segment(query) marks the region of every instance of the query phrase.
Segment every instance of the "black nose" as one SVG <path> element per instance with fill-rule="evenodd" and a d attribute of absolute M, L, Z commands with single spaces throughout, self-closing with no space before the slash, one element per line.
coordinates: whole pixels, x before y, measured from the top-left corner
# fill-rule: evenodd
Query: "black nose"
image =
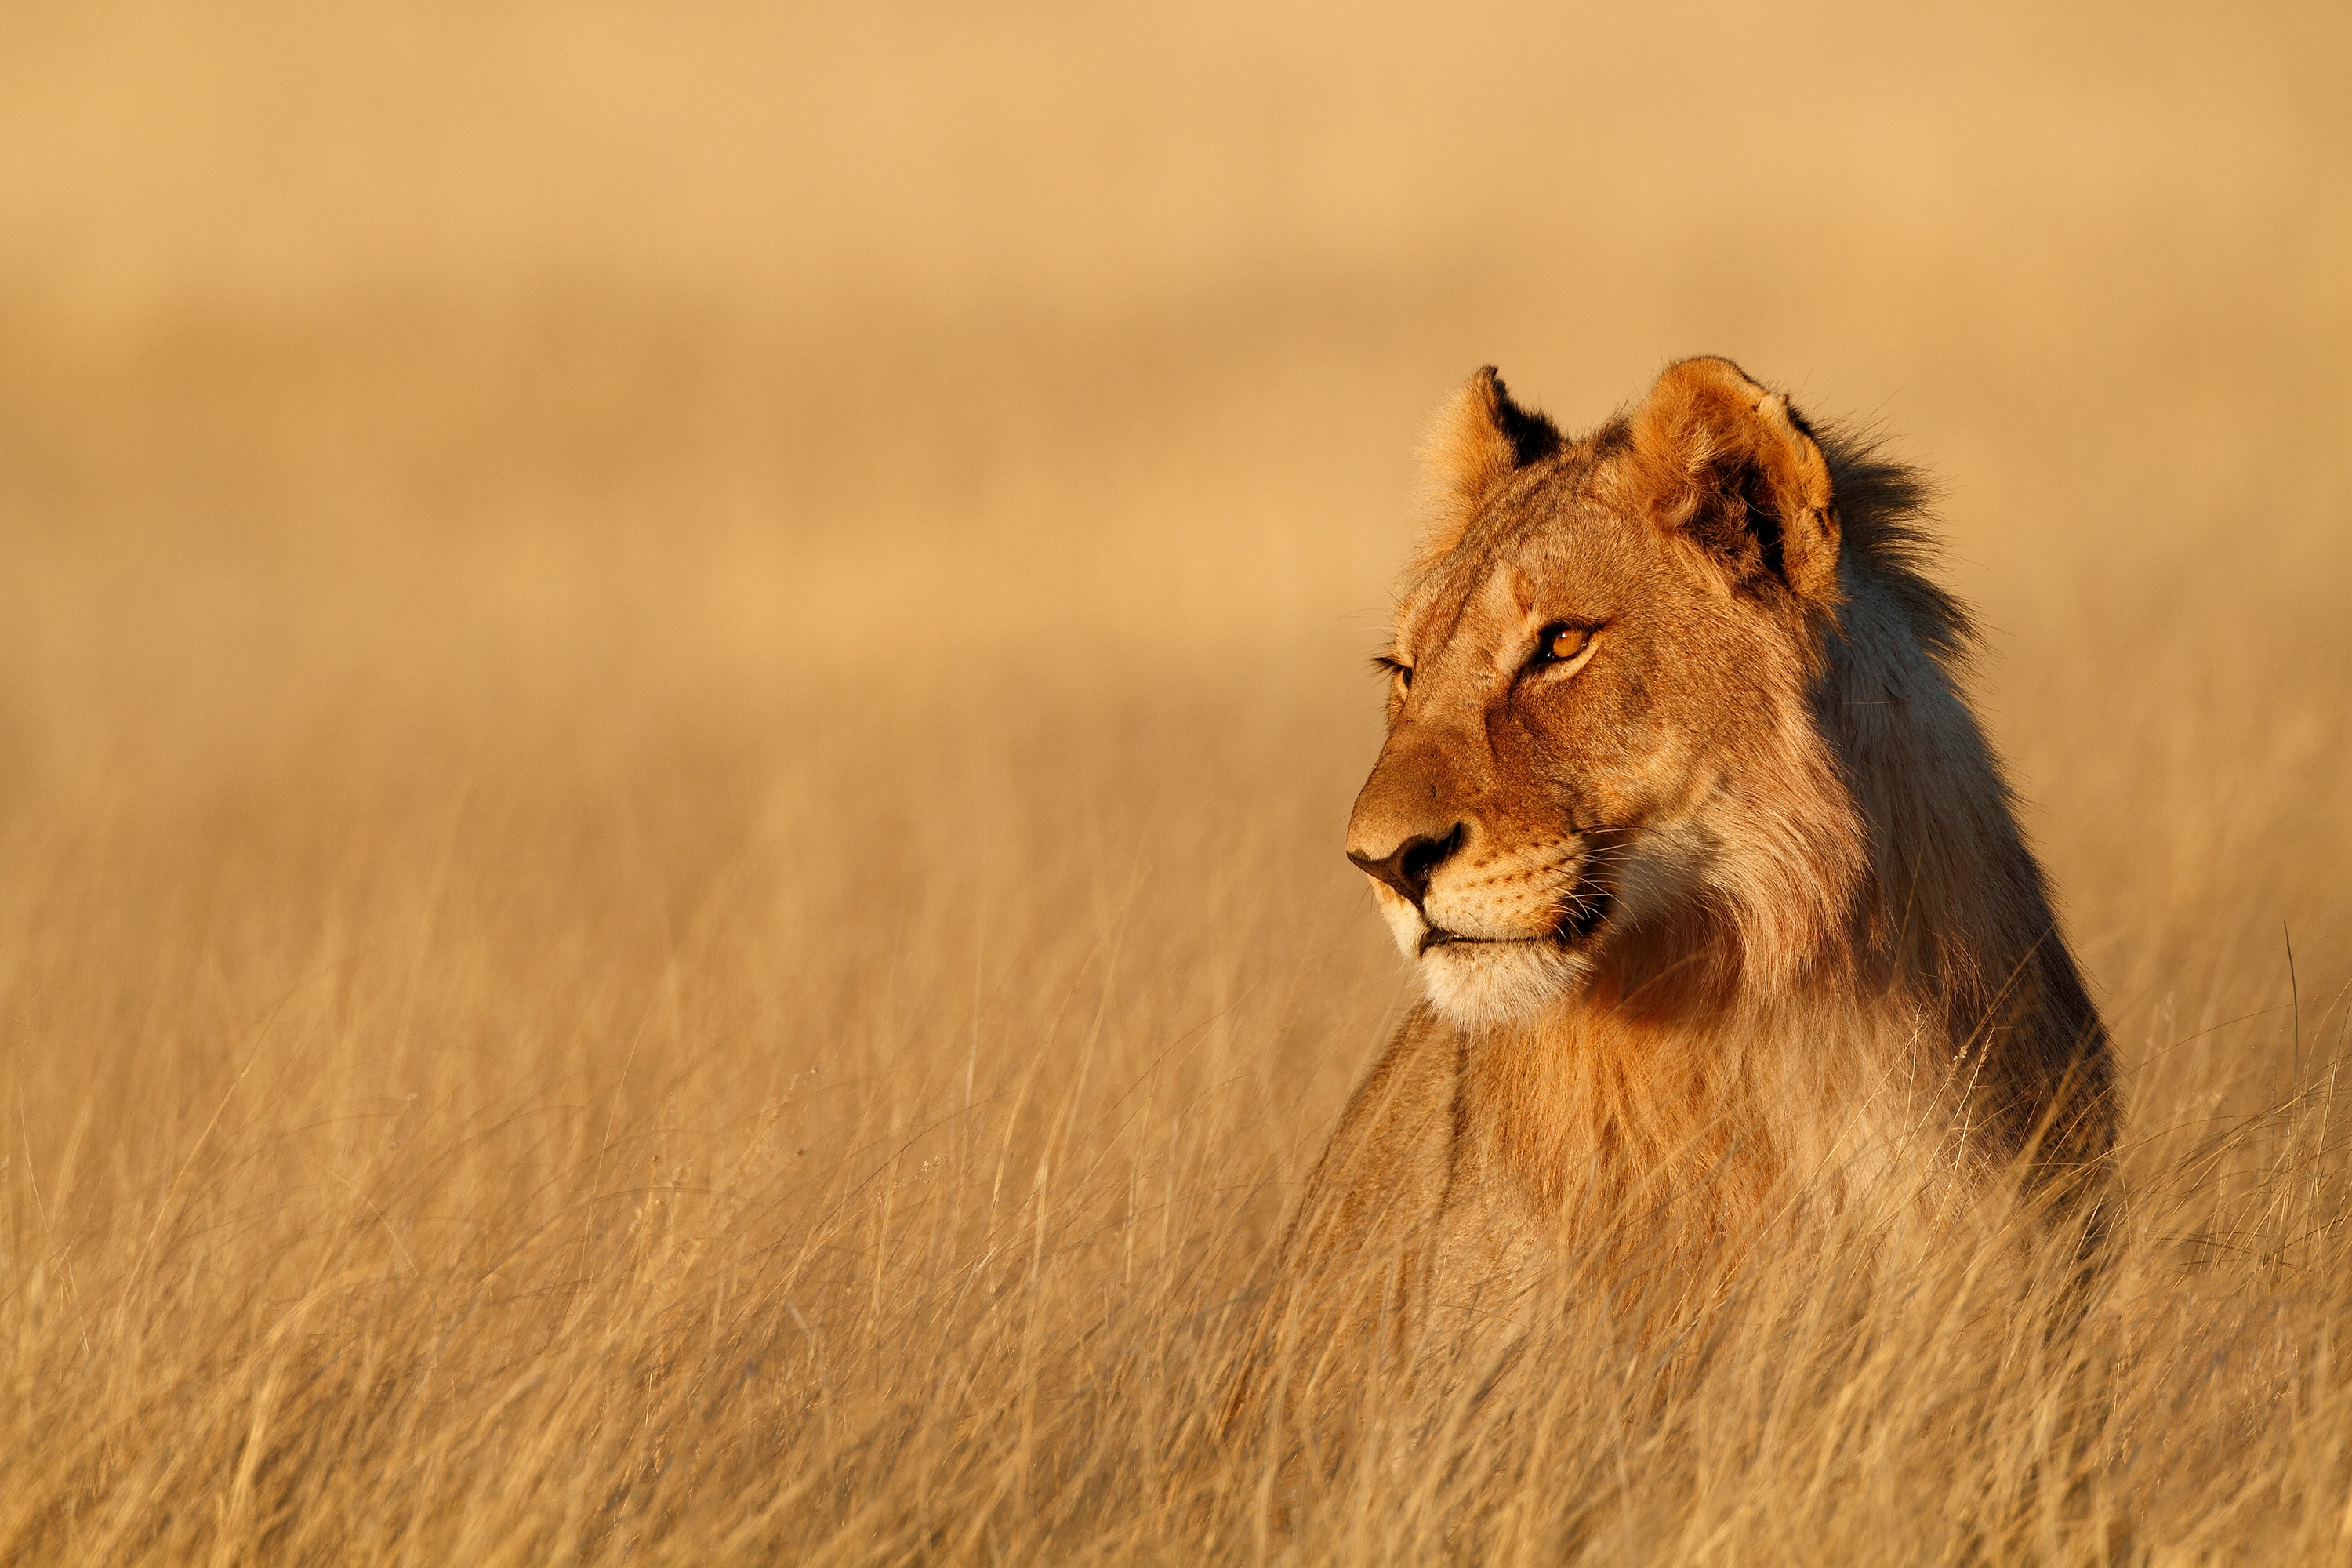
<path fill-rule="evenodd" d="M 1376 878 L 1419 907 L 1424 899 L 1433 871 L 1461 847 L 1465 837 L 1465 827 L 1459 823 L 1440 838 L 1424 836 L 1410 837 L 1385 857 L 1378 857 L 1350 851 L 1348 858 L 1363 871 Z"/>

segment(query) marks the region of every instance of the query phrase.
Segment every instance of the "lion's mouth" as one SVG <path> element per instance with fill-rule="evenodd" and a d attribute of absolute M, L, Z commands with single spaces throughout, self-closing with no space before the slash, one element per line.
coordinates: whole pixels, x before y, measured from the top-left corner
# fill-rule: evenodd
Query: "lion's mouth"
<path fill-rule="evenodd" d="M 1423 955 L 1440 946 L 1519 945 L 1544 942 L 1570 948 L 1589 941 L 1609 917 L 1614 900 L 1605 889 L 1588 886 L 1572 899 L 1570 908 L 1552 931 L 1543 936 L 1521 938 L 1477 938 L 1433 926 L 1419 938 L 1416 956 Z"/>

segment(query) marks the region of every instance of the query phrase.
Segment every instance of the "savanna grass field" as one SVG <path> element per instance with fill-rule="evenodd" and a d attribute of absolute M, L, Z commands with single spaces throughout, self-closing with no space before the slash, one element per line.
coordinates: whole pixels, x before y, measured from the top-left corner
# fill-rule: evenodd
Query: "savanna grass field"
<path fill-rule="evenodd" d="M 2352 1545 L 2352 15 L 2339 5 L 1476 9 L 110 4 L 0 11 L 0 1563 L 2333 1563 Z M 1432 410 L 1479 363 L 1578 430 L 1691 353 L 1728 353 L 1817 416 L 1874 426 L 1937 479 L 1943 577 L 1978 607 L 1985 637 L 1970 679 L 2122 1058 L 2126 1216 L 2087 1295 L 1976 1246 L 1884 1270 L 1864 1243 L 1760 1247 L 1663 1323 L 1566 1299 L 1509 1391 L 1363 1388 L 1339 1433 L 1227 1429 L 1221 1414 L 1288 1203 L 1412 989 L 1340 839 L 1381 727 L 1377 652 L 1413 522 L 1412 451 Z"/>

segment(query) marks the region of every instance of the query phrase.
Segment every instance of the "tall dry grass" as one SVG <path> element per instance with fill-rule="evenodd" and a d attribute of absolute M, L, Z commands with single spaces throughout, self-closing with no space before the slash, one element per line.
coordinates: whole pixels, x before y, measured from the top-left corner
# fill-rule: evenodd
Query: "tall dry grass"
<path fill-rule="evenodd" d="M 2352 174 L 2336 9 L 1587 15 L 1129 14 L 311 8 L 222 4 L 10 13 L 0 28 L 0 1562 L 2341 1562 L 2352 1549 L 2346 984 L 2352 979 Z M 1338 837 L 1378 731 L 1370 680 L 1421 417 L 1483 359 L 1575 425 L 1599 416 L 1675 353 L 1729 352 L 1820 413 L 1883 420 L 1944 479 L 1950 574 L 1990 627 L 1979 689 L 2126 1061 L 2128 1225 L 2081 1321 L 2005 1248 L 1958 1248 L 1889 1275 L 1862 1240 L 1766 1249 L 1661 1324 L 1571 1292 L 1535 1317 L 1514 1378 L 1343 1391 L 1343 1435 L 1216 1430 L 1254 1282 L 1318 1140 L 1409 994 Z"/>

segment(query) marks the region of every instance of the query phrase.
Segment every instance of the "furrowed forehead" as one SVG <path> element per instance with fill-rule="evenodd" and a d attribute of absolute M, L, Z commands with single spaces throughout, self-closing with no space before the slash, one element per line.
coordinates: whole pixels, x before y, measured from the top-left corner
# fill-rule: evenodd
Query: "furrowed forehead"
<path fill-rule="evenodd" d="M 1550 587 L 1569 586 L 1561 579 L 1598 578 L 1594 585 L 1620 589 L 1631 561 L 1624 547 L 1628 524 L 1594 492 L 1592 451 L 1580 447 L 1475 521 L 1453 552 L 1408 589 L 1396 621 L 1400 646 L 1425 647 L 1448 637 L 1455 625 L 1504 615 Z"/>
<path fill-rule="evenodd" d="M 1399 611 L 1396 637 L 1400 646 L 1431 652 L 1453 639 L 1460 629 L 1479 630 L 1492 624 L 1515 621 L 1527 603 L 1528 576 L 1510 534 L 1489 539 L 1482 549 L 1471 550 L 1469 540 L 1411 589 Z"/>

